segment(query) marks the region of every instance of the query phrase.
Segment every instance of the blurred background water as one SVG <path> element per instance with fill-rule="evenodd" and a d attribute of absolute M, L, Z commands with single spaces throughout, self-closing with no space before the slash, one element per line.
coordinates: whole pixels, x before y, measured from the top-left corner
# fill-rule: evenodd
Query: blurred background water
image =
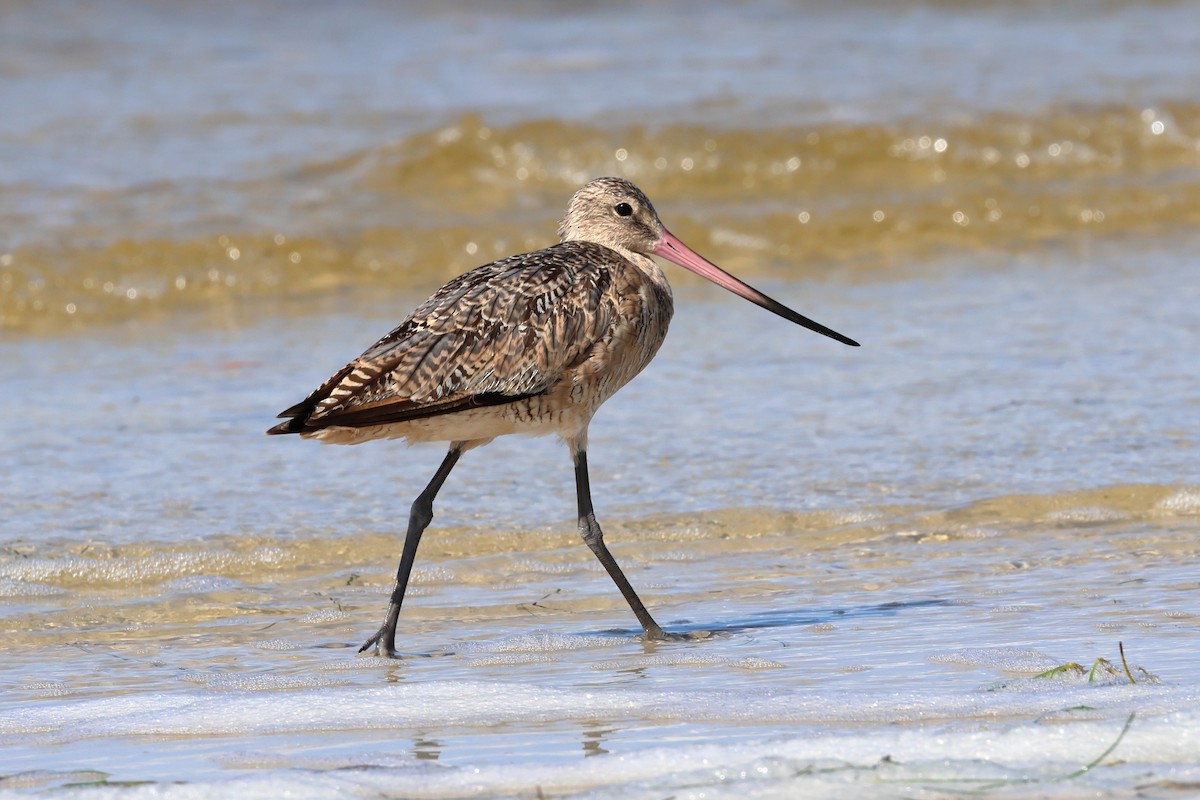
<path fill-rule="evenodd" d="M 1200 2 L 1024 2 L 465 3 L 0 2 L 0 480 L 1 794 L 54 790 L 58 796 L 594 796 L 939 796 L 968 787 L 1054 796 L 1184 795 L 1200 784 L 1200 724 L 1192 678 L 1200 635 L 1197 251 L 1200 210 Z M 352 648 L 378 625 L 408 506 L 442 457 L 439 447 L 334 448 L 261 436 L 271 419 L 389 328 L 445 280 L 486 260 L 549 244 L 567 199 L 583 181 L 602 174 L 626 175 L 648 192 L 668 226 L 704 255 L 864 345 L 855 352 L 790 327 L 678 271 L 675 329 L 652 367 L 601 410 L 592 429 L 593 491 L 614 551 L 661 622 L 714 635 L 701 643 L 642 645 L 619 595 L 575 535 L 569 458 L 553 440 L 502 440 L 465 458 L 442 494 L 401 621 L 401 662 L 354 658 Z M 1045 668 L 1105 657 L 1115 673 L 1035 679 Z M 1132 711 L 1136 718 L 1103 768 L 1062 780 L 1112 745 Z M 1136 669 L 1119 668 L 1118 641 Z"/>

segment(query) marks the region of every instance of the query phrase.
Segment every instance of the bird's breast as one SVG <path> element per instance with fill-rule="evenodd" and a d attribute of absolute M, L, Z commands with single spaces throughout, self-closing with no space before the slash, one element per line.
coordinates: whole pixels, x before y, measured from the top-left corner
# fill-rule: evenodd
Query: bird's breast
<path fill-rule="evenodd" d="M 640 373 L 651 361 L 664 341 L 673 312 L 673 303 L 669 287 L 639 272 L 614 282 L 610 291 L 611 317 L 605 331 L 595 342 L 587 355 L 571 372 L 564 382 L 568 400 L 573 405 L 590 407 L 591 412 Z"/>

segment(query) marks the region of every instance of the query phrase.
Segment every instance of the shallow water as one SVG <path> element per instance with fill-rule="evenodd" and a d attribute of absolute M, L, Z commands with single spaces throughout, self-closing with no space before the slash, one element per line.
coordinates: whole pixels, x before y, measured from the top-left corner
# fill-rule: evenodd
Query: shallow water
<path fill-rule="evenodd" d="M 1200 700 L 1193 679 L 1200 639 L 1200 384 L 1193 355 L 1200 330 L 1196 224 L 1200 195 L 1198 4 L 1012 3 L 624 5 L 620 14 L 524 3 L 459 11 L 421 5 L 289 6 L 0 3 L 0 101 L 23 112 L 0 116 L 0 392 L 10 400 L 0 420 L 0 797 L 707 797 L 1186 796 L 1200 788 Z M 676 271 L 677 319 L 655 363 L 600 411 L 591 429 L 590 460 L 597 511 L 615 554 L 660 622 L 693 641 L 642 644 L 627 606 L 576 534 L 570 458 L 553 439 L 505 439 L 465 456 L 440 496 L 401 619 L 397 662 L 354 655 L 382 614 L 409 504 L 443 456 L 440 448 L 378 443 L 348 449 L 262 436 L 273 417 L 394 324 L 448 276 L 495 256 L 548 243 L 565 200 L 582 179 L 623 173 L 644 186 L 675 233 L 778 298 L 864 344 L 852 350 L 790 326 Z"/>
<path fill-rule="evenodd" d="M 653 796 L 667 787 L 774 793 L 885 789 L 937 793 L 941 780 L 1037 779 L 1038 792 L 1124 791 L 1135 781 L 1195 780 L 1197 611 L 1200 487 L 1195 471 L 1195 379 L 1183 340 L 1196 336 L 1195 292 L 1168 256 L 1187 241 L 1153 251 L 1110 247 L 1083 267 L 1058 253 L 1006 270 L 958 271 L 945 266 L 876 284 L 794 283 L 775 287 L 864 339 L 862 351 L 840 351 L 697 288 L 683 291 L 675 331 L 654 365 L 597 416 L 591 453 L 597 504 L 616 553 L 659 618 L 672 629 L 712 634 L 699 642 L 638 644 L 629 610 L 574 533 L 568 455 L 552 440 L 505 440 L 468 455 L 441 496 L 402 618 L 400 663 L 355 657 L 353 649 L 379 622 L 407 505 L 441 457 L 438 448 L 380 444 L 346 449 L 260 436 L 272 411 L 327 373 L 350 342 L 366 342 L 388 322 L 385 311 L 167 330 L 139 325 L 100 340 L 34 339 L 8 345 L 5 389 L 54 383 L 69 347 L 79 391 L 52 396 L 7 430 L 6 505 L 11 511 L 0 566 L 6 663 L 0 720 L 9 779 L 46 787 L 82 779 L 185 781 L 196 792 L 276 794 L 285 787 L 338 797 L 376 789 L 430 797 L 598 790 Z M 1135 710 L 1118 769 L 1055 784 L 1105 750 Z M 1101 656 L 1118 666 L 1097 685 L 1080 676 L 1033 680 L 1032 675 L 1071 660 L 1089 667 Z M 1035 329 L 1014 332 L 1008 318 L 1027 293 L 1022 311 Z M 1123 641 L 1139 683 L 1127 684 L 1116 644 Z M 1074 313 L 1050 323 L 1068 292 Z"/>
<path fill-rule="evenodd" d="M 1192 85 L 1200 66 L 1200 3 L 818 3 L 660 4 L 585 11 L 530 1 L 455 12 L 436 4 L 355 4 L 352 13 L 319 4 L 159 4 L 120 2 L 97 7 L 45 0 L 0 7 L 0 105 L 21 111 L 0 117 L 0 325 L 20 331 L 77 331 L 91 324 L 199 311 L 220 314 L 232 303 L 257 301 L 288 314 L 341 290 L 372 285 L 386 291 L 433 285 L 491 258 L 543 245 L 569 194 L 591 176 L 620 173 L 644 185 L 685 239 L 731 269 L 787 277 L 856 268 L 872 273 L 953 249 L 1014 251 L 1064 237 L 1163 233 L 1200 224 L 1200 111 Z"/>

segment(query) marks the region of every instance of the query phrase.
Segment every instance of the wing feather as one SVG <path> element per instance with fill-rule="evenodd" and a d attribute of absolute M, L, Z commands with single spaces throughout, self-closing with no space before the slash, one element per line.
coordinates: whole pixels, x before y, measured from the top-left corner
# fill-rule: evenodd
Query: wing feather
<path fill-rule="evenodd" d="M 406 320 L 320 386 L 307 399 L 280 414 L 290 419 L 268 433 L 298 433 L 332 426 L 365 427 L 445 414 L 469 408 L 515 402 L 550 390 L 570 368 L 585 360 L 597 342 L 609 334 L 617 311 L 609 267 L 624 262 L 619 254 L 593 242 L 566 242 L 532 253 L 510 257 L 478 268 L 454 279 L 419 306 Z"/>

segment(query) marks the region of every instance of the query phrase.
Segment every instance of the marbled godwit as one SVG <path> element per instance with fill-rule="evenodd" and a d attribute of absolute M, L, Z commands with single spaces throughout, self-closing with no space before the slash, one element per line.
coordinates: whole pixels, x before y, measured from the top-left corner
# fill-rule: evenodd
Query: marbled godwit
<path fill-rule="evenodd" d="M 479 267 L 447 283 L 392 331 L 324 383 L 305 400 L 278 415 L 288 421 L 270 429 L 268 434 L 297 434 L 331 443 L 354 444 L 381 438 L 450 442 L 449 451 L 433 477 L 413 505 L 385 624 L 362 647 L 394 657 L 397 620 L 421 535 L 432 519 L 432 502 L 463 452 L 506 434 L 557 434 L 568 444 L 574 463 L 581 536 L 615 582 L 650 639 L 670 638 L 650 615 L 607 548 L 592 509 L 586 456 L 588 424 L 599 406 L 645 367 L 663 343 L 673 310 L 672 292 L 662 271 L 649 256 L 656 255 L 684 267 L 794 323 L 855 347 L 854 341 L 799 314 L 721 270 L 685 246 L 663 226 L 648 198 L 626 179 L 600 177 L 574 193 L 560 227 L 560 243 L 532 253 L 513 256 Z"/>

